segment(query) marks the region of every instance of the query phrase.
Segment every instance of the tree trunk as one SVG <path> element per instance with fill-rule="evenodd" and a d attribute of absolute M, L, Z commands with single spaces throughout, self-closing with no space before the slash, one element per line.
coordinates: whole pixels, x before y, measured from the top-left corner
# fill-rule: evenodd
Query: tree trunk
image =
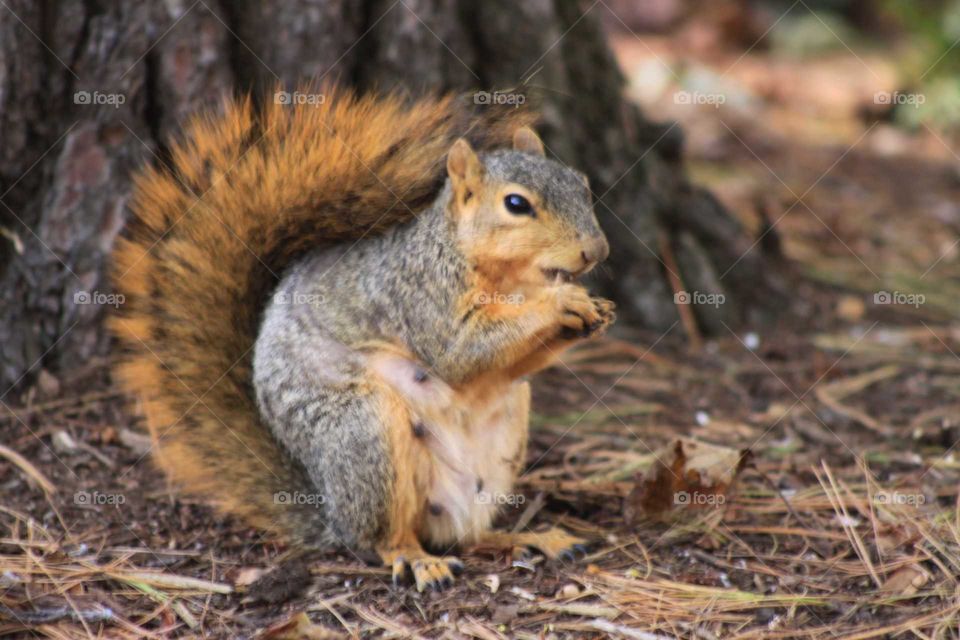
<path fill-rule="evenodd" d="M 116 301 L 106 278 L 107 256 L 124 219 L 132 173 L 144 162 L 164 162 L 167 145 L 187 115 L 216 106 L 221 96 L 247 90 L 268 98 L 276 85 L 292 88 L 303 79 L 321 78 L 368 89 L 402 88 L 405 92 L 501 90 L 499 94 L 477 93 L 476 98 L 533 102 L 543 113 L 541 129 L 551 154 L 589 173 L 598 215 L 612 244 L 611 258 L 596 284 L 620 304 L 622 320 L 662 331 L 678 320 L 673 290 L 679 283 L 688 290 L 724 293 L 726 305 L 693 307 L 701 329 L 709 331 L 771 308 L 778 286 L 770 261 L 714 199 L 688 183 L 680 164 L 682 137 L 677 126 L 651 123 L 621 96 L 623 81 L 600 26 L 606 5 L 565 0 L 441 2 L 437 0 L 303 0 L 281 3 L 250 0 L 101 0 L 8 0 L 0 9 L 0 275 L 0 395 L 40 367 L 67 369 L 107 350 L 101 319 Z"/>

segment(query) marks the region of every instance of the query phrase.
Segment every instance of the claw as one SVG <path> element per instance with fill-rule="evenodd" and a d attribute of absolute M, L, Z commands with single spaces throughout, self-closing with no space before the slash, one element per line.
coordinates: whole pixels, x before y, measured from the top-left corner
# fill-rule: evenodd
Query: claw
<path fill-rule="evenodd" d="M 465 565 L 457 558 L 452 556 L 440 557 L 428 554 L 418 545 L 409 544 L 401 547 L 383 548 L 376 550 L 386 565 L 391 567 L 393 584 L 397 586 L 409 582 L 408 578 L 412 575 L 413 581 L 418 591 L 422 592 L 428 588 L 440 591 L 452 586 L 454 582 L 454 576 L 463 572 Z"/>
<path fill-rule="evenodd" d="M 396 558 L 392 564 L 392 581 L 395 586 L 399 586 L 404 582 L 406 575 L 406 571 L 407 565 L 406 560 L 402 557 Z"/>
<path fill-rule="evenodd" d="M 442 591 L 454 585 L 454 575 L 462 572 L 464 567 L 461 561 L 454 557 L 441 558 L 433 556 L 425 556 L 407 564 L 413 575 L 415 584 L 419 593 L 428 589 L 438 591 Z"/>

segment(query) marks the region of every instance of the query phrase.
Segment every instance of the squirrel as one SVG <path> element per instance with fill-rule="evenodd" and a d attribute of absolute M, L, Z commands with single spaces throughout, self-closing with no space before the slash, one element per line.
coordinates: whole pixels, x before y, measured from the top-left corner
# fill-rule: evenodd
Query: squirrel
<path fill-rule="evenodd" d="M 128 223 L 114 251 L 113 278 L 126 303 L 108 323 L 122 349 L 115 377 L 137 399 L 151 433 L 154 457 L 174 485 L 262 528 L 308 547 L 338 546 L 378 555 L 398 583 L 412 573 L 417 589 L 448 587 L 464 566 L 455 556 L 428 553 L 468 543 L 569 558 L 586 542 L 560 529 L 511 533 L 492 531 L 493 520 L 525 462 L 530 403 L 529 374 L 549 366 L 568 346 L 601 333 L 614 321 L 613 302 L 591 296 L 575 279 L 606 258 L 609 247 L 594 215 L 586 175 L 545 156 L 543 144 L 531 127 L 535 115 L 517 107 L 476 106 L 454 96 L 410 100 L 397 95 L 360 95 L 338 87 L 325 87 L 322 101 L 254 107 L 250 98 L 227 101 L 218 114 L 196 117 L 164 163 L 143 169 L 135 178 Z"/>

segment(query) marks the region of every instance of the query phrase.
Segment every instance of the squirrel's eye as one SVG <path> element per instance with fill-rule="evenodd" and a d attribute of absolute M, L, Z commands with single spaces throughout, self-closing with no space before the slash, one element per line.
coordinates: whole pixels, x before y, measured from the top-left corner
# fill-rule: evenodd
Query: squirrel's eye
<path fill-rule="evenodd" d="M 518 215 L 526 215 L 533 216 L 535 215 L 531 204 L 527 199 L 520 195 L 516 194 L 508 194 L 503 201 L 506 208 L 511 214 Z"/>

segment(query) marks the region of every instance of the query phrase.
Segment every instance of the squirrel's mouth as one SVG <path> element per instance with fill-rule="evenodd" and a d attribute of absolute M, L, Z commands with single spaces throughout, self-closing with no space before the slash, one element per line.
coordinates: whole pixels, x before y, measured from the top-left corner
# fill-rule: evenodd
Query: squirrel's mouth
<path fill-rule="evenodd" d="M 555 268 L 548 269 L 542 269 L 542 271 L 549 282 L 557 284 L 573 282 L 577 275 L 579 275 L 563 269 Z"/>

